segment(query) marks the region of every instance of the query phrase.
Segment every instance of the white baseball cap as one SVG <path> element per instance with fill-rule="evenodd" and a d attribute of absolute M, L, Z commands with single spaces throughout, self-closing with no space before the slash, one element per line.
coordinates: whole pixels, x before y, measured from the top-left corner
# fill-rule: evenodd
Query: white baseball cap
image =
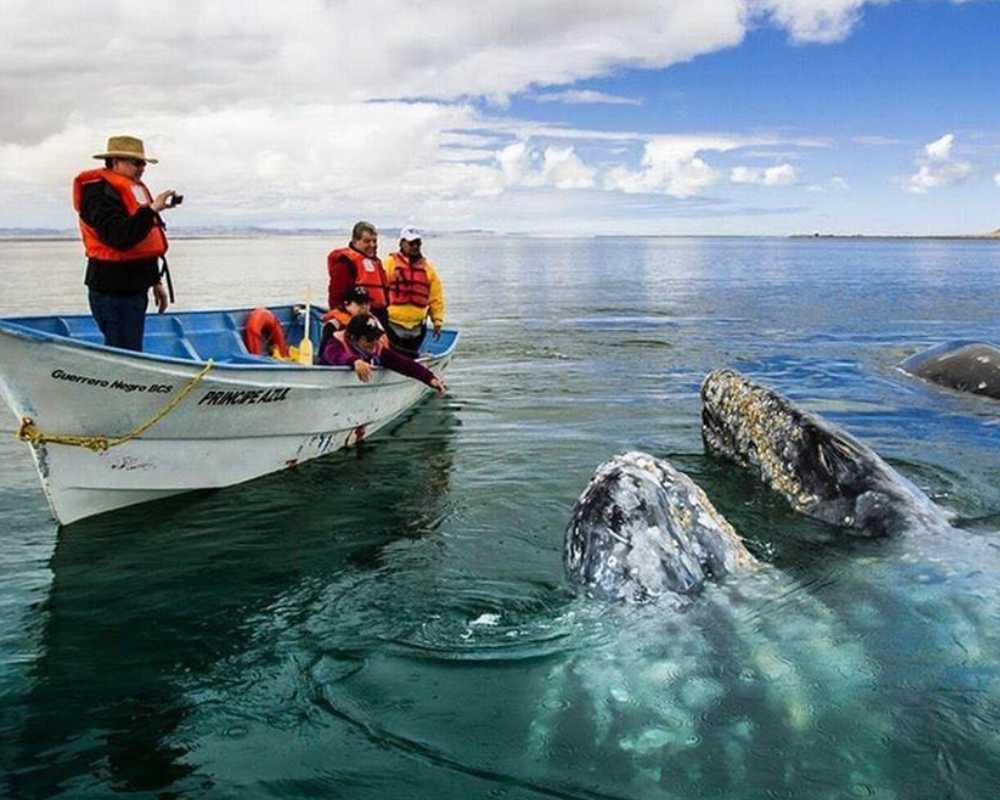
<path fill-rule="evenodd" d="M 422 237 L 421 231 L 417 228 L 413 226 L 406 226 L 400 230 L 400 239 L 410 242 L 421 239 Z"/>

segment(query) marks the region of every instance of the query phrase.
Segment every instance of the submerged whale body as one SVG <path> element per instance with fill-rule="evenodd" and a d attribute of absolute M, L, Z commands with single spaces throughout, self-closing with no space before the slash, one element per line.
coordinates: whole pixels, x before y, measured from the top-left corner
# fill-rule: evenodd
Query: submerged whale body
<path fill-rule="evenodd" d="M 864 536 L 878 537 L 921 526 L 936 528 L 946 524 L 944 513 L 916 487 L 884 462 L 872 449 L 821 418 L 800 409 L 773 389 L 754 383 L 731 369 L 721 369 L 708 374 L 702 386 L 702 436 L 706 449 L 757 471 L 762 481 L 781 494 L 801 513 Z"/>
<path fill-rule="evenodd" d="M 905 360 L 900 366 L 905 372 L 930 382 L 955 390 L 1000 399 L 1000 349 L 990 344 L 980 342 L 954 341 L 945 343 L 916 354 Z"/>
<path fill-rule="evenodd" d="M 564 563 L 568 577 L 601 599 L 643 602 L 668 594 L 695 595 L 701 590 L 706 581 L 745 569 L 757 563 L 727 521 L 718 513 L 704 493 L 691 479 L 664 460 L 637 451 L 617 456 L 599 467 L 578 501 L 564 538 Z"/>

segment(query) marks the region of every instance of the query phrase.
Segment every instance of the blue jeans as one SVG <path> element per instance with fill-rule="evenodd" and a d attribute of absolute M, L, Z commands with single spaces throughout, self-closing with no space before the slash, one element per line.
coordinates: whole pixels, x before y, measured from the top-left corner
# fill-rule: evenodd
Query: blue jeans
<path fill-rule="evenodd" d="M 89 293 L 89 302 L 92 313 L 105 339 L 104 345 L 142 352 L 145 318 L 148 302 L 148 291 L 136 294 L 119 295 L 99 292 L 91 289 Z"/>

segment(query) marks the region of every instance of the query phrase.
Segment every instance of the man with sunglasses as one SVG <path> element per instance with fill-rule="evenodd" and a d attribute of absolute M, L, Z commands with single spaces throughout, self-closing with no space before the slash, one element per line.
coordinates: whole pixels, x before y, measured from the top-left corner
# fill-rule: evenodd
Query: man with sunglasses
<path fill-rule="evenodd" d="M 444 320 L 445 304 L 442 284 L 435 267 L 423 254 L 421 232 L 416 227 L 406 226 L 400 232 L 399 250 L 391 254 L 385 261 L 385 268 L 388 279 L 389 291 L 388 324 L 387 333 L 394 349 L 413 358 L 417 358 L 427 330 L 427 317 L 431 318 L 434 339 L 439 340 Z"/>
<path fill-rule="evenodd" d="M 162 192 L 154 198 L 141 179 L 147 163 L 157 163 L 156 159 L 146 157 L 142 140 L 129 136 L 109 137 L 106 151 L 93 157 L 104 160 L 105 168 L 81 172 L 73 182 L 73 200 L 88 261 L 85 281 L 91 310 L 108 346 L 141 351 L 149 289 L 152 288 L 159 313 L 163 313 L 168 305 L 167 293 L 161 280 L 159 261 L 168 248 L 161 212 L 181 201 L 172 189 Z"/>

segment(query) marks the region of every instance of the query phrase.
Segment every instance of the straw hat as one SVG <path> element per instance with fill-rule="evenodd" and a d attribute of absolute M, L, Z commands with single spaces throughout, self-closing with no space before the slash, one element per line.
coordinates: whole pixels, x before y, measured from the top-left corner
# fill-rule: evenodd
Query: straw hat
<path fill-rule="evenodd" d="M 158 163 L 157 159 L 146 157 L 142 140 L 131 136 L 113 136 L 108 139 L 106 152 L 97 154 L 92 157 L 97 159 L 116 158 L 130 158 L 139 159 L 152 164 Z"/>

